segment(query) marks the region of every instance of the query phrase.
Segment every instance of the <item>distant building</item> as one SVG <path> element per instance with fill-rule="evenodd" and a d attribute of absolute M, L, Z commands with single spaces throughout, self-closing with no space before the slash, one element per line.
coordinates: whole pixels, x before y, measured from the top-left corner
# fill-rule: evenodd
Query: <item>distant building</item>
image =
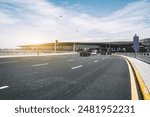
<path fill-rule="evenodd" d="M 133 38 L 133 47 L 136 52 L 139 52 L 139 35 L 138 37 L 135 33 L 135 36 Z"/>
<path fill-rule="evenodd" d="M 22 45 L 18 46 L 21 47 L 21 50 L 29 50 L 38 51 L 51 52 L 71 51 L 81 51 L 86 49 L 84 48 L 91 50 L 95 49 L 96 50 L 101 51 L 122 52 L 136 52 L 134 51 L 141 52 L 150 52 L 150 38 L 144 39 L 143 39 L 139 41 L 139 36 L 138 36 L 135 34 L 134 38 L 133 36 L 133 41 L 126 41 L 108 42 L 59 42 L 57 39 L 55 42 L 49 43 L 38 44 L 26 45 Z"/>
<path fill-rule="evenodd" d="M 147 39 L 143 39 L 140 41 L 141 43 L 145 48 L 147 52 L 150 52 L 150 38 L 145 38 Z"/>
<path fill-rule="evenodd" d="M 80 51 L 85 49 L 85 48 L 90 49 L 92 49 L 90 50 L 95 49 L 99 51 L 104 50 L 106 51 L 110 50 L 114 52 L 134 52 L 133 45 L 133 41 L 120 41 L 116 42 L 59 42 L 55 45 L 54 41 L 53 43 L 47 43 L 32 45 L 24 45 L 18 46 L 23 50 L 38 50 L 50 52 L 51 51 L 55 51 L 55 46 L 57 51 Z M 140 50 L 138 51 L 142 52 L 146 51 L 143 45 L 142 46 L 140 42 Z"/>

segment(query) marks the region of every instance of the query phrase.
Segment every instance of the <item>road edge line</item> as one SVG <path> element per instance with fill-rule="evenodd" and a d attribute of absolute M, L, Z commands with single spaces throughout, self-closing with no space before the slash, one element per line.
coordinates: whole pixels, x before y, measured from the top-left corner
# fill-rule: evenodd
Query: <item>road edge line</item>
<path fill-rule="evenodd" d="M 127 63 L 130 75 L 131 91 L 131 99 L 134 100 L 139 100 L 139 97 L 137 89 L 136 83 L 135 79 L 136 80 L 133 69 L 132 68 L 132 67 L 127 59 L 124 58 Z"/>
<path fill-rule="evenodd" d="M 136 77 L 137 80 L 142 94 L 144 100 L 150 100 L 150 94 L 147 87 L 144 82 L 137 68 L 136 67 L 127 57 L 123 56 L 122 57 L 126 59 L 127 59 L 130 64 L 132 67 L 135 73 Z"/>

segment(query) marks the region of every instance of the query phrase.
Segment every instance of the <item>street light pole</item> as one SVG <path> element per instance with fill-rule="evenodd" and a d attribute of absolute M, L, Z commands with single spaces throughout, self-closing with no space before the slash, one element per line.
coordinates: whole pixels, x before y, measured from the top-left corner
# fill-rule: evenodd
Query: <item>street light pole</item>
<path fill-rule="evenodd" d="M 58 21 L 58 19 L 64 17 L 62 15 L 58 17 L 56 17 L 56 21 L 58 24 L 62 24 Z"/>

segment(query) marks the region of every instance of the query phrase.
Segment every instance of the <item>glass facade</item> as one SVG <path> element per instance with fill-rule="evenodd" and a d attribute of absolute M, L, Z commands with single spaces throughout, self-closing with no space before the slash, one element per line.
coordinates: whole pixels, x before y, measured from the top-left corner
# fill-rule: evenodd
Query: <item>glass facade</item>
<path fill-rule="evenodd" d="M 141 42 L 141 44 L 145 46 L 145 50 L 146 48 L 147 52 L 150 52 L 150 38 L 145 38 L 147 39 L 142 39 Z"/>

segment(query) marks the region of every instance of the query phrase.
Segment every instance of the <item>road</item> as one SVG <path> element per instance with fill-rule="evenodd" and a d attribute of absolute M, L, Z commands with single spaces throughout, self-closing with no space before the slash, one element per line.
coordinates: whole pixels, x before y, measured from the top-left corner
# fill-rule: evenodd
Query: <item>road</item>
<path fill-rule="evenodd" d="M 105 55 L 101 55 L 86 57 L 81 57 L 77 54 L 72 55 L 48 56 L 31 57 L 9 58 L 0 58 L 0 100 L 11 100 L 130 100 L 132 95 L 129 69 L 127 63 L 123 58 L 116 56 Z"/>

